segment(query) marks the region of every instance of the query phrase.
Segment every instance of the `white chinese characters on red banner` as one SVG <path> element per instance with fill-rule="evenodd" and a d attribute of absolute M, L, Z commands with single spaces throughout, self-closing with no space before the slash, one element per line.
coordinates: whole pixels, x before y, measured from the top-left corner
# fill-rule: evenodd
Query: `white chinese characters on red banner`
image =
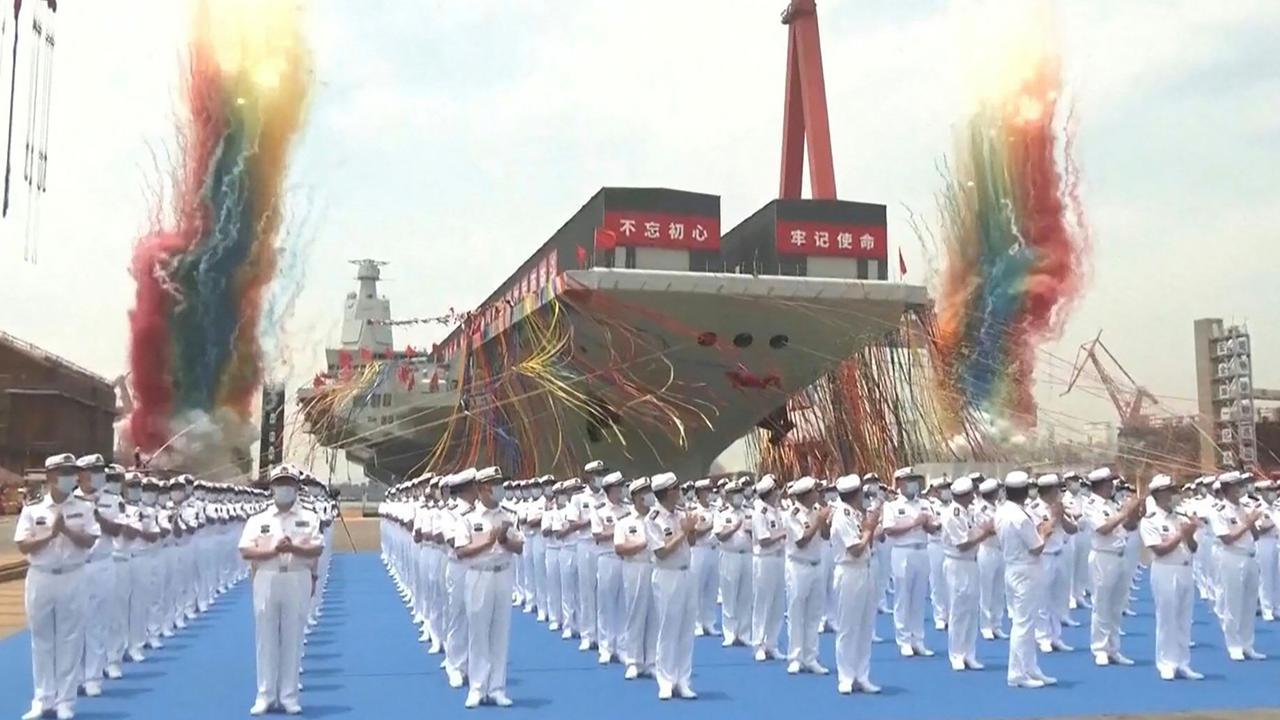
<path fill-rule="evenodd" d="M 696 216 L 653 212 L 605 211 L 602 229 L 613 232 L 617 246 L 641 246 L 666 248 L 719 250 L 720 246 L 720 227 L 718 217 Z"/>
<path fill-rule="evenodd" d="M 887 258 L 887 230 L 885 226 L 835 224 L 823 222 L 793 221 L 778 219 L 776 225 L 776 247 L 779 255 L 829 256 L 879 260 L 883 263 Z"/>

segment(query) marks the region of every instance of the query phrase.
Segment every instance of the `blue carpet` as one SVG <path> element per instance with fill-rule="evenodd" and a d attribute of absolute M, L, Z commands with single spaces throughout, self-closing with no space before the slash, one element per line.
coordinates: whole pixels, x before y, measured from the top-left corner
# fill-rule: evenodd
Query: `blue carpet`
<path fill-rule="evenodd" d="M 524 614 L 517 614 L 513 623 L 509 692 L 518 705 L 501 715 L 513 719 L 537 715 L 576 718 L 609 716 L 615 720 L 638 720 L 658 711 L 666 718 L 784 716 L 798 709 L 832 718 L 848 712 L 884 720 L 1018 718 L 1280 707 L 1274 684 L 1280 656 L 1280 626 L 1260 623 L 1258 649 L 1274 658 L 1264 662 L 1232 663 L 1227 659 L 1219 632 L 1202 603 L 1197 609 L 1192 664 L 1209 678 L 1201 682 L 1161 682 L 1153 667 L 1153 628 L 1149 590 L 1142 588 L 1135 609 L 1141 616 L 1126 619 L 1125 652 L 1139 662 L 1134 668 L 1096 668 L 1086 651 L 1042 656 L 1042 668 L 1062 681 L 1059 687 L 1030 691 L 1005 686 L 1006 643 L 978 641 L 986 672 L 954 673 L 942 655 L 929 659 L 901 659 L 891 642 L 875 646 L 871 678 L 885 688 L 880 696 L 837 696 L 834 677 L 787 676 L 782 663 L 755 664 L 744 648 L 721 649 L 718 638 L 697 639 L 694 685 L 702 697 L 696 701 L 658 701 L 652 680 L 623 681 L 620 666 L 599 667 L 593 654 L 581 653 Z M 303 680 L 306 718 L 465 718 L 463 691 L 447 688 L 436 656 L 427 656 L 376 554 L 336 556 L 325 616 L 308 644 Z M 127 665 L 125 679 L 106 682 L 104 697 L 80 700 L 77 717 L 86 719 L 175 718 L 210 720 L 246 716 L 254 694 L 252 622 L 247 585 L 241 584 L 187 630 L 140 665 Z M 0 717 L 16 717 L 26 710 L 30 695 L 29 638 L 24 632 L 0 642 Z M 1087 628 L 1067 629 L 1066 641 L 1080 649 L 1086 646 Z M 822 663 L 834 668 L 833 635 L 822 636 Z M 941 653 L 946 649 L 944 636 L 929 629 L 929 645 Z M 880 635 L 891 637 L 890 617 L 879 616 Z M 1088 623 L 1087 611 L 1075 611 L 1076 619 Z"/>

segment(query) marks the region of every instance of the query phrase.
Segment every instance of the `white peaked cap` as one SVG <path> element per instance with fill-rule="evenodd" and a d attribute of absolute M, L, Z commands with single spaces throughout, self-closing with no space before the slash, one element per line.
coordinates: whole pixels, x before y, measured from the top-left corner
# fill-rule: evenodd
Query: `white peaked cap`
<path fill-rule="evenodd" d="M 837 478 L 835 485 L 838 492 L 843 493 L 855 492 L 861 489 L 862 485 L 860 477 L 856 474 L 849 474 Z"/>
<path fill-rule="evenodd" d="M 1021 471 L 1012 471 L 1006 475 L 1004 482 L 1006 488 L 1014 489 L 1025 488 L 1030 484 L 1030 478 L 1027 472 Z"/>
<path fill-rule="evenodd" d="M 813 490 L 817 487 L 815 478 L 808 476 L 804 476 L 793 483 L 789 489 L 789 496 L 797 497 Z"/>
<path fill-rule="evenodd" d="M 1173 489 L 1174 485 L 1173 478 L 1166 474 L 1159 474 L 1152 478 L 1148 486 L 1148 491 L 1151 492 Z"/>
<path fill-rule="evenodd" d="M 673 472 L 665 472 L 652 476 L 651 481 L 652 488 L 656 492 L 665 490 L 678 485 L 678 478 Z"/>
<path fill-rule="evenodd" d="M 971 493 L 974 489 L 973 480 L 966 476 L 957 479 L 951 483 L 951 491 L 953 495 L 962 495 Z"/>

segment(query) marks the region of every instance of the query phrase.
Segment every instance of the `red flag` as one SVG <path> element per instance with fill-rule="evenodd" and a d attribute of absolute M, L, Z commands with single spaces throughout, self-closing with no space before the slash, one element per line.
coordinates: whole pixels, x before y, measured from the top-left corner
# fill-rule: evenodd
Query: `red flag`
<path fill-rule="evenodd" d="M 313 388 L 321 388 L 324 384 L 324 380 L 321 374 L 317 374 L 313 379 Z"/>
<path fill-rule="evenodd" d="M 416 354 L 416 352 L 412 345 L 407 345 L 404 354 L 406 359 L 413 358 Z"/>
<path fill-rule="evenodd" d="M 437 392 L 439 389 L 439 371 L 437 370 L 433 372 L 433 373 L 429 382 L 429 390 L 432 392 Z"/>
<path fill-rule="evenodd" d="M 616 235 L 613 231 L 600 228 L 595 229 L 595 247 L 597 251 L 613 250 L 616 246 Z"/>
<path fill-rule="evenodd" d="M 899 266 L 900 274 L 900 278 L 905 276 L 907 272 L 907 268 L 904 257 L 900 248 L 899 247 L 898 254 Z"/>
<path fill-rule="evenodd" d="M 352 364 L 352 357 L 350 353 L 344 350 L 340 350 L 338 354 L 338 360 L 340 368 L 349 368 Z"/>
<path fill-rule="evenodd" d="M 580 245 L 578 245 L 576 250 L 578 263 L 580 268 L 585 268 L 587 265 L 588 254 L 584 247 Z"/>
<path fill-rule="evenodd" d="M 373 353 L 369 349 L 365 348 L 360 348 L 360 357 L 362 362 L 367 363 L 372 362 L 373 358 Z"/>

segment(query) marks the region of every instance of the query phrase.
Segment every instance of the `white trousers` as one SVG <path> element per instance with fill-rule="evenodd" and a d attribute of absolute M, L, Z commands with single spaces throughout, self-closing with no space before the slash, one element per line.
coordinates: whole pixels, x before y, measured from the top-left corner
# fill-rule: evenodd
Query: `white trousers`
<path fill-rule="evenodd" d="M 1089 562 L 1089 557 L 1091 549 L 1091 533 L 1082 530 L 1071 537 L 1069 542 L 1073 546 L 1072 565 L 1072 592 L 1077 601 L 1081 601 L 1092 592 L 1092 587 Z"/>
<path fill-rule="evenodd" d="M 109 650 L 112 640 L 112 626 L 115 614 L 113 610 L 115 594 L 114 589 L 115 563 L 109 557 L 104 560 L 88 563 L 83 572 L 84 581 L 85 609 L 92 609 L 93 617 L 84 621 L 84 639 L 83 682 L 99 681 L 103 678 L 106 666 L 109 661 Z"/>
<path fill-rule="evenodd" d="M 597 557 L 597 609 L 598 645 L 601 652 L 612 654 L 618 650 L 618 637 L 621 631 L 619 618 L 623 594 L 622 561 L 615 553 L 607 553 Z"/>
<path fill-rule="evenodd" d="M 306 569 L 283 572 L 272 569 L 259 569 L 253 576 L 253 607 L 254 611 L 257 676 L 257 699 L 269 703 L 298 704 L 298 692 L 303 633 L 310 601 L 311 583 L 310 572 Z"/>
<path fill-rule="evenodd" d="M 442 645 L 445 637 L 444 622 L 444 596 L 440 565 L 444 557 L 440 549 L 433 545 L 425 547 L 426 572 L 425 585 L 426 596 L 424 604 L 427 630 L 430 638 L 436 642 Z"/>
<path fill-rule="evenodd" d="M 1007 680 L 1012 683 L 1030 679 L 1036 679 L 1043 675 L 1039 667 L 1034 629 L 1039 605 L 1038 591 L 1041 586 L 1041 567 L 1037 564 L 1006 565 L 1005 580 L 1011 618 Z"/>
<path fill-rule="evenodd" d="M 891 556 L 891 550 L 889 546 L 881 541 L 875 549 L 871 559 L 876 578 L 877 607 L 887 607 L 887 594 L 893 586 L 893 578 Z"/>
<path fill-rule="evenodd" d="M 928 553 L 922 548 L 893 547 L 891 557 L 895 590 L 894 605 L 895 637 L 899 646 L 909 645 L 914 646 L 924 644 L 924 607 L 927 600 L 929 569 Z"/>
<path fill-rule="evenodd" d="M 561 605 L 560 613 L 562 629 L 568 629 L 574 632 L 578 632 L 578 608 L 577 593 L 578 595 L 576 564 L 577 560 L 577 550 L 576 544 L 563 546 L 558 553 Z"/>
<path fill-rule="evenodd" d="M 739 553 L 723 551 L 719 563 L 720 587 L 722 618 L 722 629 L 726 639 L 750 642 L 751 638 L 752 590 L 752 556 L 748 551 Z"/>
<path fill-rule="evenodd" d="M 1005 587 L 1006 583 L 1004 562 L 999 546 L 991 547 L 984 544 L 979 546 L 978 557 L 979 587 L 979 625 L 982 630 L 993 631 L 1002 627 L 1006 608 Z"/>
<path fill-rule="evenodd" d="M 484 695 L 505 690 L 506 685 L 511 616 L 511 598 L 514 579 L 512 568 L 494 571 L 468 569 L 465 578 L 465 598 L 468 632 L 467 673 L 471 689 Z"/>
<path fill-rule="evenodd" d="M 703 628 L 709 632 L 715 627 L 716 601 L 718 585 L 718 550 L 707 545 L 695 545 L 692 549 L 691 570 L 693 577 L 696 609 L 695 618 L 695 625 Z"/>
<path fill-rule="evenodd" d="M 946 622 L 949 615 L 948 608 L 948 599 L 949 595 L 946 580 L 946 575 L 943 569 L 945 554 L 941 542 L 928 542 L 927 551 L 929 562 L 929 575 L 930 599 L 934 621 L 940 621 Z"/>
<path fill-rule="evenodd" d="M 1126 574 L 1125 561 L 1121 555 L 1093 550 L 1090 557 L 1090 566 L 1093 585 L 1094 602 L 1091 625 L 1091 650 L 1095 653 L 1117 654 L 1120 650 L 1120 638 L 1119 634 L 1122 612 L 1129 593 L 1129 578 Z"/>
<path fill-rule="evenodd" d="M 653 596 L 657 617 L 657 651 L 655 673 L 659 688 L 688 687 L 692 677 L 695 601 L 692 575 L 688 569 L 667 569 L 655 567 L 653 571 Z"/>
<path fill-rule="evenodd" d="M 636 666 L 641 669 L 650 669 L 656 662 L 658 621 L 656 606 L 652 599 L 652 564 L 645 562 L 622 561 L 622 578 L 623 592 L 621 610 L 622 614 L 618 644 L 621 658 L 624 664 Z"/>
<path fill-rule="evenodd" d="M 561 548 L 557 546 L 546 546 L 544 554 L 546 593 L 546 613 L 550 622 L 558 625 L 561 619 L 562 611 L 562 600 L 560 563 L 559 559 Z"/>
<path fill-rule="evenodd" d="M 821 565 L 825 598 L 823 612 L 824 621 L 833 631 L 838 621 L 837 598 L 834 582 L 834 553 L 830 542 L 823 542 L 821 546 Z"/>
<path fill-rule="evenodd" d="M 113 559 L 111 563 L 113 576 L 111 601 L 109 609 L 110 615 L 110 630 L 107 649 L 108 663 L 121 663 L 129 644 L 129 613 L 131 589 L 130 570 L 130 562 L 126 559 Z"/>
<path fill-rule="evenodd" d="M 820 560 L 816 565 L 788 558 L 785 572 L 787 603 L 787 622 L 789 645 L 788 659 L 806 664 L 818 662 L 818 637 L 826 596 Z"/>
<path fill-rule="evenodd" d="M 1256 554 L 1260 571 L 1259 598 L 1259 605 L 1263 615 L 1267 617 L 1273 617 L 1280 605 L 1280 590 L 1277 586 L 1278 565 L 1277 550 L 1277 539 L 1273 536 L 1259 538 L 1256 543 Z"/>
<path fill-rule="evenodd" d="M 1259 567 L 1255 558 L 1239 554 L 1224 549 L 1219 552 L 1219 579 L 1222 598 L 1224 639 L 1228 651 L 1242 651 L 1254 649 L 1256 613 L 1258 608 Z"/>
<path fill-rule="evenodd" d="M 529 545 L 523 555 L 528 557 L 531 564 L 531 574 L 534 592 L 534 604 L 537 608 L 540 616 L 544 617 L 547 612 L 547 586 L 546 563 L 546 551 L 544 538 L 539 534 L 534 534 Z"/>
<path fill-rule="evenodd" d="M 1155 659 L 1157 670 L 1163 673 L 1169 673 L 1190 665 L 1190 648 L 1192 617 L 1195 595 L 1194 575 L 1190 565 L 1162 564 L 1156 560 L 1151 567 L 1151 586 L 1155 604 L 1156 623 L 1155 634 Z"/>
<path fill-rule="evenodd" d="M 1036 632 L 1037 640 L 1043 642 L 1060 642 L 1063 622 L 1069 607 L 1070 591 L 1070 569 L 1063 554 L 1055 555 L 1043 554 L 1041 558 L 1042 568 L 1042 596 Z"/>
<path fill-rule="evenodd" d="M 468 631 L 466 605 L 466 567 L 450 555 L 446 561 L 445 576 L 445 586 L 446 600 L 444 621 L 445 629 L 445 668 L 460 673 L 466 673 L 468 665 Z"/>
<path fill-rule="evenodd" d="M 837 609 L 835 650 L 838 682 L 842 684 L 858 681 L 870 684 L 869 671 L 878 595 L 875 586 L 874 569 L 868 564 L 837 563 L 834 570 L 834 581 L 837 597 Z"/>
<path fill-rule="evenodd" d="M 130 584 L 131 588 L 129 612 L 129 627 L 128 636 L 130 649 L 140 653 L 151 634 L 149 621 L 154 574 L 152 553 L 144 552 L 134 555 L 130 561 Z"/>
<path fill-rule="evenodd" d="M 772 652 L 776 650 L 781 627 L 785 597 L 784 574 L 784 558 L 780 555 L 758 555 L 753 557 L 753 566 L 752 589 L 753 593 L 751 642 L 757 647 Z"/>
<path fill-rule="evenodd" d="M 598 639 L 597 597 L 597 586 L 598 582 L 597 567 L 598 556 L 592 545 L 594 541 L 578 542 L 576 554 L 577 603 L 576 626 L 582 638 L 593 643 Z"/>
<path fill-rule="evenodd" d="M 948 593 L 948 654 L 952 662 L 976 661 L 976 643 L 979 621 L 979 573 L 977 561 L 945 557 L 943 567 Z"/>
<path fill-rule="evenodd" d="M 57 575 L 32 567 L 27 574 L 24 599 L 28 626 L 30 630 L 33 685 L 33 700 L 48 709 L 61 705 L 74 706 L 78 688 L 83 678 L 83 657 L 85 612 L 84 569 L 75 569 Z"/>

